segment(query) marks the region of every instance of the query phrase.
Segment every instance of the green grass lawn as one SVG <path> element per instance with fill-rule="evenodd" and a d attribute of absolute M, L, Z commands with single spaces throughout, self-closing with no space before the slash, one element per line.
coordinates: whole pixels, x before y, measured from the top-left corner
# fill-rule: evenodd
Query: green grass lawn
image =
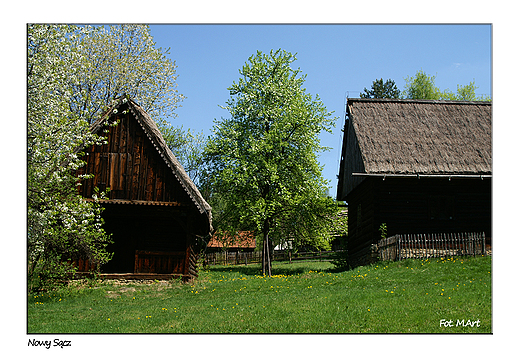
<path fill-rule="evenodd" d="M 199 279 L 190 285 L 174 281 L 165 283 L 116 285 L 104 281 L 95 285 L 77 285 L 49 293 L 28 295 L 28 333 L 351 333 L 461 333 L 491 333 L 491 257 L 456 257 L 447 259 L 421 260 L 407 260 L 399 262 L 382 262 L 348 271 L 336 272 L 333 265 L 327 262 L 309 262 L 277 263 L 273 265 L 273 278 L 261 276 L 259 265 L 211 267 L 201 271 Z"/>

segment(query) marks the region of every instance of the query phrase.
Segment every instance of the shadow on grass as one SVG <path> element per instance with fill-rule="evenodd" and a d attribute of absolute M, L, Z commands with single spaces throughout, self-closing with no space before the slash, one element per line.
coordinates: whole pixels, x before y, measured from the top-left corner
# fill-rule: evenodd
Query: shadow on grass
<path fill-rule="evenodd" d="M 353 268 L 342 267 L 334 266 L 334 267 L 324 270 L 324 272 L 333 273 L 338 273 L 342 272 L 351 271 L 352 269 Z"/>
<path fill-rule="evenodd" d="M 235 273 L 245 275 L 261 275 L 261 266 L 258 264 L 252 264 L 248 265 L 236 265 L 220 266 L 222 265 L 214 266 L 210 266 L 206 267 L 206 270 L 216 273 Z"/>
<path fill-rule="evenodd" d="M 272 275 L 296 275 L 308 272 L 311 269 L 316 269 L 312 267 L 318 261 L 303 261 L 290 263 L 285 261 L 283 262 L 274 262 L 272 268 Z M 251 276 L 258 275 L 262 275 L 261 264 L 256 264 L 242 265 L 216 266 L 208 266 L 206 269 L 212 272 L 232 273 Z M 321 269 L 319 271 L 335 273 L 347 271 L 345 268 L 339 268 L 333 267 Z"/>

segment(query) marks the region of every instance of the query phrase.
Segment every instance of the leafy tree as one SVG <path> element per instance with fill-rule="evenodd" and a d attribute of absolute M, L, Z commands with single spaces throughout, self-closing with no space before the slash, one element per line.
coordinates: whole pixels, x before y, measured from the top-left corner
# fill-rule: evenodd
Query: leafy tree
<path fill-rule="evenodd" d="M 335 252 L 333 256 L 332 264 L 336 266 L 337 269 L 341 269 L 346 270 L 352 268 L 349 264 L 348 255 L 347 245 L 348 229 L 348 219 L 347 215 L 341 215 L 338 213 L 335 218 L 333 222 L 333 233 L 339 238 L 339 242 L 340 250 Z"/>
<path fill-rule="evenodd" d="M 435 76 L 430 76 L 420 69 L 414 77 L 409 77 L 405 78 L 406 84 L 403 92 L 404 98 L 415 99 L 447 100 L 470 101 L 491 101 L 490 97 L 485 95 L 477 96 L 475 92 L 478 87 L 476 86 L 474 81 L 465 86 L 461 86 L 457 85 L 457 92 L 455 93 L 448 90 L 442 91 L 435 85 Z"/>
<path fill-rule="evenodd" d="M 400 91 L 393 80 L 389 79 L 384 82 L 382 78 L 373 82 L 371 89 L 367 91 L 367 88 L 364 88 L 364 92 L 360 93 L 361 98 L 400 98 Z"/>
<path fill-rule="evenodd" d="M 474 81 L 467 84 L 469 85 L 463 86 L 457 85 L 457 91 L 458 92 L 454 93 L 448 90 L 444 91 L 440 99 L 448 100 L 469 101 L 491 101 L 490 97 L 485 95 L 477 96 L 475 92 L 478 87 L 476 86 Z"/>
<path fill-rule="evenodd" d="M 326 194 L 326 181 L 322 178 L 320 165 L 317 160 L 317 153 L 326 149 L 320 146 L 318 135 L 322 131 L 330 131 L 335 122 L 317 95 L 315 99 L 302 88 L 305 78 L 299 69 L 295 70 L 289 66 L 297 59 L 292 54 L 280 49 L 266 54 L 259 51 L 249 59 L 239 72 L 243 76 L 229 88 L 231 97 L 224 108 L 230 111 L 230 119 L 215 120 L 214 134 L 209 138 L 205 153 L 209 164 L 209 178 L 213 195 L 211 201 L 215 211 L 215 222 L 219 230 L 230 232 L 237 229 L 249 229 L 261 233 L 263 240 L 263 273 L 271 276 L 271 264 L 272 236 L 290 235 L 296 240 L 306 240 L 317 246 L 323 246 L 323 233 L 327 228 L 325 223 L 336 208 L 335 203 Z"/>
<path fill-rule="evenodd" d="M 198 188 L 202 184 L 201 180 L 203 175 L 205 175 L 205 162 L 203 154 L 206 143 L 206 138 L 202 131 L 198 133 L 194 133 L 191 129 L 184 130 L 183 126 L 177 127 L 170 126 L 162 128 L 161 132 L 168 146 L 179 161 L 190 178 Z"/>
<path fill-rule="evenodd" d="M 409 77 L 405 78 L 406 83 L 405 88 L 403 92 L 404 98 L 413 99 L 425 99 L 436 100 L 441 99 L 442 93 L 439 88 L 435 86 L 435 76 L 431 76 L 427 75 L 423 70 L 419 70 L 414 77 Z"/>

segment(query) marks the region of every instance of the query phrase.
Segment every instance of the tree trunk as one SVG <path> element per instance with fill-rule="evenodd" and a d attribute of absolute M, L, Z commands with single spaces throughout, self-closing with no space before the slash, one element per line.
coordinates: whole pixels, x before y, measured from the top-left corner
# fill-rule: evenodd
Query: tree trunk
<path fill-rule="evenodd" d="M 266 244 L 265 235 L 264 238 L 262 253 L 262 275 L 265 275 L 266 273 L 266 253 L 265 255 L 266 249 Z"/>
<path fill-rule="evenodd" d="M 269 234 L 267 231 L 266 240 L 266 244 L 267 262 L 267 266 L 268 276 L 271 277 L 271 252 L 269 242 Z"/>
<path fill-rule="evenodd" d="M 271 277 L 271 257 L 270 253 L 269 236 L 269 222 L 267 219 L 264 224 L 263 233 L 264 239 L 262 255 L 262 274 Z"/>

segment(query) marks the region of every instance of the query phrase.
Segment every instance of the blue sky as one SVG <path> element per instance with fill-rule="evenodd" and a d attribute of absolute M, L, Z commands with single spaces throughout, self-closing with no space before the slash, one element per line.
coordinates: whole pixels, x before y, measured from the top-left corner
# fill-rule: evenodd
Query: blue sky
<path fill-rule="evenodd" d="M 465 85 L 472 81 L 478 86 L 477 93 L 491 95 L 491 25 L 333 25 L 329 24 L 275 25 L 246 24 L 242 25 L 199 24 L 173 25 L 151 25 L 151 32 L 158 47 L 170 48 L 170 58 L 176 61 L 178 90 L 187 97 L 177 111 L 178 117 L 170 121 L 175 125 L 179 125 L 210 136 L 214 119 L 228 118 L 228 112 L 220 108 L 230 97 L 227 88 L 240 77 L 239 71 L 250 56 L 258 50 L 265 52 L 280 48 L 296 54 L 297 60 L 293 65 L 307 75 L 304 86 L 311 95 L 319 95 L 324 104 L 338 119 L 333 134 L 322 134 L 321 144 L 333 149 L 319 156 L 324 178 L 329 180 L 330 194 L 335 196 L 341 146 L 341 129 L 344 121 L 345 97 L 357 98 L 365 87 L 369 88 L 375 79 L 393 79 L 400 90 L 404 89 L 406 77 L 415 75 L 421 69 L 427 73 L 436 76 L 436 84 L 441 90 L 448 89 L 456 92 L 457 84 Z"/>

